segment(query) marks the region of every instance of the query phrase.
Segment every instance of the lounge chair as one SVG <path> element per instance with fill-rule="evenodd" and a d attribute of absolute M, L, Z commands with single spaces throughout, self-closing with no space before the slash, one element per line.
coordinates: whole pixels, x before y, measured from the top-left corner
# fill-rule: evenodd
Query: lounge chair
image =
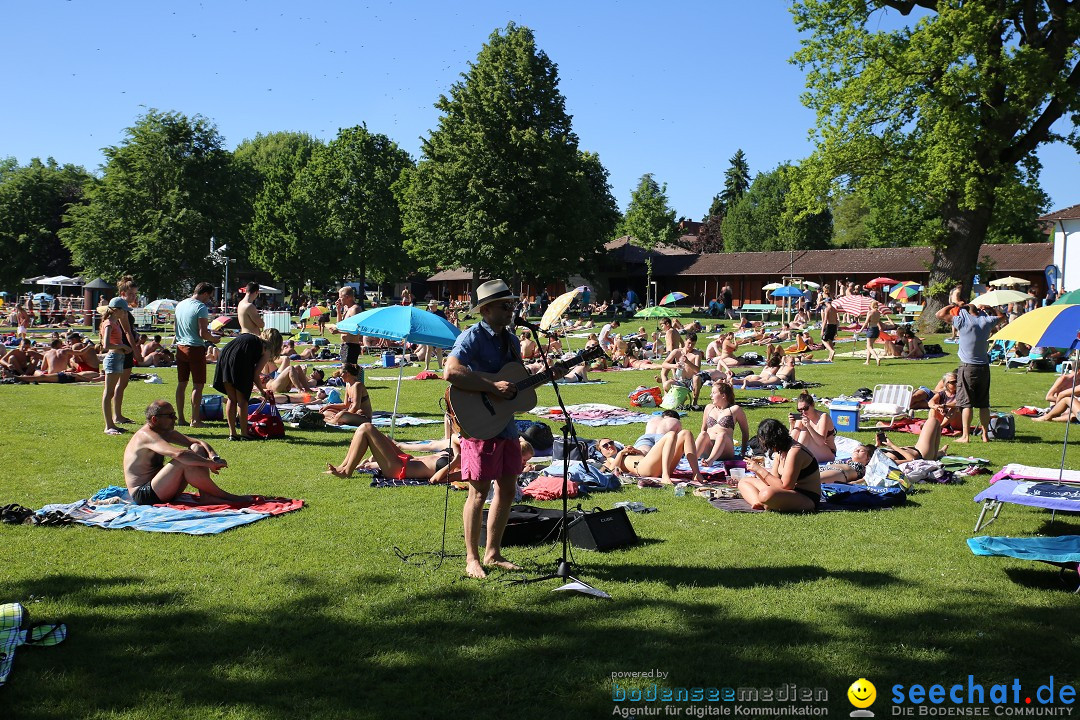
<path fill-rule="evenodd" d="M 902 385 L 880 384 L 875 386 L 871 402 L 861 408 L 861 419 L 875 421 L 867 425 L 863 426 L 859 429 L 874 429 L 878 420 L 888 419 L 891 427 L 898 419 L 911 417 L 911 401 L 913 390 L 912 385 Z"/>

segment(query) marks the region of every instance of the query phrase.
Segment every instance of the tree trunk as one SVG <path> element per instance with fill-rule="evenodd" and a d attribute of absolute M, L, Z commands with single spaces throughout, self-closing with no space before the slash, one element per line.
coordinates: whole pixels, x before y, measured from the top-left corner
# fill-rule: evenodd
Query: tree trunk
<path fill-rule="evenodd" d="M 942 206 L 942 215 L 946 233 L 945 244 L 934 248 L 926 305 L 920 319 L 920 330 L 931 332 L 937 329 L 939 322 L 935 316 L 939 309 L 949 304 L 949 294 L 958 282 L 961 286 L 962 297 L 970 297 L 973 277 L 976 271 L 981 247 L 986 235 L 992 211 L 992 204 L 988 203 L 974 209 L 960 209 L 953 201 Z"/>

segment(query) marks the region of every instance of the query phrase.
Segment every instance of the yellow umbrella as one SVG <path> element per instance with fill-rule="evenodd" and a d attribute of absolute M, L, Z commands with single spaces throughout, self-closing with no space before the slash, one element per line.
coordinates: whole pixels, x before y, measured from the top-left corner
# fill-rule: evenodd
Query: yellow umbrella
<path fill-rule="evenodd" d="M 550 329 L 553 324 L 557 322 L 570 306 L 576 297 L 584 291 L 587 286 L 580 286 L 557 297 L 550 303 L 539 324 L 539 327 L 544 330 Z"/>
<path fill-rule="evenodd" d="M 975 297 L 970 303 L 979 306 L 1002 306 L 1010 303 L 1023 302 L 1033 298 L 1031 295 L 1019 291 L 1005 289 L 1007 290 L 994 290 Z"/>

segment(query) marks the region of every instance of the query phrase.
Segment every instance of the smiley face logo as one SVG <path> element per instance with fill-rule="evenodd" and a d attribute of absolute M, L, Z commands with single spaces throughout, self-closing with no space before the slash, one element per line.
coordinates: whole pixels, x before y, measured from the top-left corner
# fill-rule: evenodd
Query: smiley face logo
<path fill-rule="evenodd" d="M 864 709 L 872 705 L 876 698 L 876 688 L 872 683 L 864 678 L 858 678 L 848 689 L 847 696 L 852 705 L 857 708 Z"/>

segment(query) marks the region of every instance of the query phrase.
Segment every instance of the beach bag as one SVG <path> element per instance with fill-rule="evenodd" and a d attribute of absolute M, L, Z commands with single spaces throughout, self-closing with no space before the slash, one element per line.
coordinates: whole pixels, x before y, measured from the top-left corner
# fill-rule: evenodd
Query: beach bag
<path fill-rule="evenodd" d="M 201 400 L 200 416 L 201 420 L 217 421 L 224 420 L 224 396 L 213 394 L 211 395 L 204 395 Z"/>
<path fill-rule="evenodd" d="M 274 401 L 264 402 L 254 411 L 249 414 L 248 419 L 250 434 L 263 439 L 285 438 L 285 426 Z"/>
<path fill-rule="evenodd" d="M 576 444 L 571 441 L 569 451 L 568 459 L 571 461 L 583 461 L 589 458 L 591 454 L 591 450 L 595 445 L 595 441 L 589 441 L 579 440 Z M 552 457 L 553 461 L 561 461 L 563 458 L 563 438 L 553 438 L 552 453 Z"/>
<path fill-rule="evenodd" d="M 912 486 L 910 481 L 892 458 L 877 449 L 867 465 L 864 478 L 865 485 L 869 487 L 882 487 L 887 488 L 898 487 L 906 491 Z"/>
<path fill-rule="evenodd" d="M 665 393 L 659 407 L 666 409 L 684 409 L 689 406 L 691 399 L 691 394 L 689 390 L 680 386 L 673 386 Z"/>
<path fill-rule="evenodd" d="M 998 415 L 991 418 L 989 430 L 993 439 L 1002 440 L 1013 440 L 1015 437 L 1015 429 L 1014 418 L 1010 415 Z"/>
<path fill-rule="evenodd" d="M 924 354 L 929 355 L 939 355 L 944 354 L 943 347 L 939 344 L 924 344 Z"/>
<path fill-rule="evenodd" d="M 662 400 L 662 396 L 660 388 L 656 387 L 650 388 L 646 388 L 642 386 L 629 395 L 630 405 L 637 407 L 658 407 Z"/>

